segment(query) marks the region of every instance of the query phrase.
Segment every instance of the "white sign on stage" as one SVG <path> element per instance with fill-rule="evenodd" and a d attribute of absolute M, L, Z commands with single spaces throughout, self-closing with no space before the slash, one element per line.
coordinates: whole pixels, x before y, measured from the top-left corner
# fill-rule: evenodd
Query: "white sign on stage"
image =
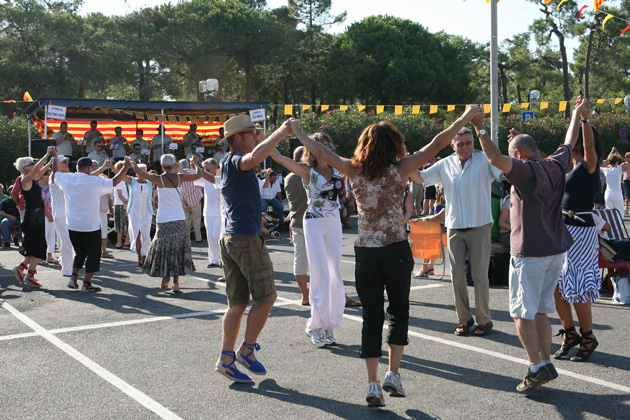
<path fill-rule="evenodd" d="M 249 111 L 250 115 L 250 118 L 252 122 L 264 121 L 266 118 L 265 108 L 261 109 L 251 110 Z"/>
<path fill-rule="evenodd" d="M 66 107 L 62 106 L 48 105 L 48 118 L 60 120 L 65 120 L 66 118 Z"/>

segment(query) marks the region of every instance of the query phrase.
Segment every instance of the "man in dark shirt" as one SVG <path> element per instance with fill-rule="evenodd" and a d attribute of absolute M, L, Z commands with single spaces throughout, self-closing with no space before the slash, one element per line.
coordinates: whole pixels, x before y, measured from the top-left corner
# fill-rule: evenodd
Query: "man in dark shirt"
<path fill-rule="evenodd" d="M 10 226 L 20 226 L 21 224 L 19 211 L 16 204 L 11 197 L 3 199 L 0 205 L 0 217 L 2 217 L 1 227 L 3 243 L 3 248 L 10 248 Z M 14 238 L 14 243 L 17 247 L 19 243 L 18 241 L 21 240 L 21 231 L 18 231 L 18 233 Z"/>
<path fill-rule="evenodd" d="M 261 375 L 266 374 L 266 369 L 256 358 L 254 352 L 260 348 L 256 341 L 265 324 L 276 297 L 273 266 L 263 241 L 259 236 L 262 215 L 259 182 L 253 169 L 264 160 L 281 140 L 292 133 L 288 120 L 268 138 L 257 145 L 255 144 L 260 134 L 260 128 L 255 126 L 247 115 L 239 115 L 228 120 L 225 125 L 225 136 L 223 140 L 229 143 L 232 153 L 221 160 L 221 192 L 225 206 L 223 212 L 225 217 L 223 234 L 220 240 L 220 250 L 226 282 L 226 292 L 228 300 L 228 307 L 223 319 L 221 356 L 216 365 L 216 371 L 235 382 L 246 383 L 252 382 L 251 378 L 237 369 L 233 362 L 238 361 L 254 374 Z M 241 320 L 250 301 L 251 296 L 252 305 L 248 317 L 244 340 L 238 351 L 234 352 L 237 337 L 239 332 Z"/>
<path fill-rule="evenodd" d="M 562 267 L 565 253 L 574 242 L 563 222 L 561 204 L 564 192 L 565 176 L 571 160 L 572 149 L 578 137 L 580 115 L 589 102 L 579 96 L 565 141 L 556 151 L 545 159 L 541 159 L 535 140 L 528 135 L 520 134 L 511 139 L 508 150 L 510 157 L 502 155 L 498 148 L 484 132 L 479 136 L 483 150 L 492 164 L 503 171 L 507 180 L 512 184 L 511 199 L 511 222 L 510 305 L 510 314 L 514 319 L 518 335 L 531 363 L 524 381 L 516 387 L 519 392 L 529 391 L 558 377 L 558 373 L 550 360 L 552 330 L 547 314 L 555 312 L 554 293 Z M 482 115 L 472 121 L 478 133 L 484 128 L 484 119 Z"/>

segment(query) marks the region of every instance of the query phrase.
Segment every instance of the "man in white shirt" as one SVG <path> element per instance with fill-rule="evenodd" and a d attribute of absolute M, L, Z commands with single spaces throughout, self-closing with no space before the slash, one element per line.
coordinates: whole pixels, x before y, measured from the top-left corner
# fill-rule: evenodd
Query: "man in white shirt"
<path fill-rule="evenodd" d="M 54 158 L 53 165 L 53 183 L 59 186 L 63 192 L 66 202 L 66 216 L 70 238 L 75 252 L 71 279 L 67 286 L 73 289 L 78 289 L 78 274 L 85 262 L 86 273 L 81 290 L 85 292 L 97 292 L 102 289 L 94 286 L 90 283 L 94 273 L 100 270 L 101 246 L 101 233 L 99 209 L 101 196 L 112 192 L 115 186 L 122 181 L 130 166 L 130 161 L 125 160 L 122 170 L 112 179 L 90 176 L 92 172 L 92 161 L 88 158 L 81 158 L 77 163 L 77 174 L 59 172 L 57 148 L 51 147 Z"/>
<path fill-rule="evenodd" d="M 117 135 L 110 140 L 110 144 L 112 149 L 112 153 L 113 161 L 116 162 L 125 158 L 130 149 L 128 142 L 122 135 L 122 127 L 118 126 L 115 129 L 115 134 Z"/>
<path fill-rule="evenodd" d="M 488 334 L 493 327 L 489 307 L 489 286 L 488 271 L 491 247 L 491 230 L 493 222 L 491 207 L 491 183 L 500 177 L 501 171 L 490 164 L 484 153 L 474 149 L 474 138 L 470 129 L 464 127 L 452 140 L 451 145 L 455 153 L 420 172 L 423 181 L 428 185 L 443 184 L 446 201 L 446 213 L 445 224 L 448 230 L 448 256 L 451 269 L 451 276 L 459 325 L 455 329 L 455 335 L 467 335 L 474 322 L 470 308 L 465 271 L 465 262 L 468 257 L 471 267 L 471 272 L 474 283 L 476 313 L 478 327 L 473 331 L 473 335 L 480 336 Z"/>
<path fill-rule="evenodd" d="M 93 161 L 97 161 L 99 165 L 103 165 L 105 161 L 109 159 L 109 157 L 105 151 L 103 149 L 101 140 L 96 140 L 93 145 L 93 151 L 89 153 L 87 157 Z"/>
<path fill-rule="evenodd" d="M 91 130 L 85 132 L 83 140 L 84 144 L 83 144 L 86 148 L 86 153 L 90 154 L 93 150 L 93 145 L 96 140 L 103 140 L 103 136 L 101 132 L 96 129 L 98 124 L 96 120 L 92 120 L 90 123 Z"/>
<path fill-rule="evenodd" d="M 55 143 L 59 154 L 64 155 L 70 158 L 72 157 L 72 147 L 76 147 L 77 143 L 75 139 L 72 134 L 67 131 L 67 122 L 63 121 L 60 126 L 60 131 L 53 134 L 52 139 Z"/>
<path fill-rule="evenodd" d="M 160 125 L 160 128 L 158 128 L 158 134 L 152 140 L 150 149 L 153 151 L 153 168 L 160 174 L 162 173 L 162 169 L 160 163 L 161 156 L 165 153 L 169 153 L 168 145 L 172 143 L 173 139 L 165 134 L 165 130 L 163 125 Z"/>
<path fill-rule="evenodd" d="M 264 180 L 260 180 L 261 204 L 263 213 L 267 208 L 270 204 L 277 213 L 280 225 L 284 225 L 284 208 L 282 202 L 282 197 L 280 183 L 277 174 L 271 170 Z M 265 174 L 264 170 L 261 174 Z"/>
<path fill-rule="evenodd" d="M 193 155 L 197 155 L 202 156 L 196 152 L 197 147 L 203 147 L 201 138 L 196 132 L 197 128 L 196 124 L 190 124 L 190 130 L 184 135 L 183 140 L 183 144 L 185 148 L 186 159 L 190 159 Z"/>

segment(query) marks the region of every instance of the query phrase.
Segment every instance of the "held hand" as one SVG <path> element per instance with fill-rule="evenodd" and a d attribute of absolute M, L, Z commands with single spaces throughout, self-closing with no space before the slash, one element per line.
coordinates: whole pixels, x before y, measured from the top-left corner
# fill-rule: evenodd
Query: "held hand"
<path fill-rule="evenodd" d="M 480 105 L 474 105 L 464 110 L 466 111 L 462 114 L 462 118 L 466 120 L 466 121 L 470 121 L 474 118 L 478 116 L 482 111 L 482 109 Z"/>
<path fill-rule="evenodd" d="M 511 128 L 509 131 L 508 137 L 508 141 L 512 140 L 515 137 L 520 134 L 521 134 L 520 131 L 514 128 Z"/>
<path fill-rule="evenodd" d="M 288 134 L 287 135 L 291 134 L 291 133 L 297 135 L 298 132 L 301 131 L 301 124 L 299 120 L 291 118 L 292 119 L 287 120 L 283 125 L 284 127 L 284 124 L 288 124 L 290 129 L 290 133 Z"/>
<path fill-rule="evenodd" d="M 476 129 L 479 130 L 483 128 L 484 128 L 485 117 L 484 113 L 480 113 L 472 118 L 471 122 Z"/>

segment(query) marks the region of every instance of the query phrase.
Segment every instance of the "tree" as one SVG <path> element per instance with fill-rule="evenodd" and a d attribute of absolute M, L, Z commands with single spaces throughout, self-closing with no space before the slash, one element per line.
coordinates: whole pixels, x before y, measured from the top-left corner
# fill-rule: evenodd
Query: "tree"
<path fill-rule="evenodd" d="M 326 61 L 326 76 L 328 93 L 332 99 L 341 99 L 358 100 L 364 103 L 390 104 L 394 101 L 399 104 L 440 101 L 459 103 L 473 98 L 474 93 L 470 87 L 471 78 L 467 71 L 468 59 L 442 38 L 432 34 L 419 24 L 403 19 L 386 16 L 372 16 L 352 25 L 342 34 L 336 37 Z"/>

